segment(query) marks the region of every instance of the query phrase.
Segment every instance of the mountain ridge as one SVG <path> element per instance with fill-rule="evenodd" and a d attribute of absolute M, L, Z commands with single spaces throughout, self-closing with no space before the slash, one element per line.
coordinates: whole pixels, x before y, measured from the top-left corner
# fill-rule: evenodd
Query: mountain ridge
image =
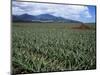
<path fill-rule="evenodd" d="M 73 23 L 77 23 L 81 21 L 72 20 L 70 19 L 66 19 L 62 17 L 59 17 L 48 14 L 42 14 L 35 16 L 27 14 L 22 14 L 24 15 L 12 15 L 12 21 L 17 22 L 60 22 Z"/>

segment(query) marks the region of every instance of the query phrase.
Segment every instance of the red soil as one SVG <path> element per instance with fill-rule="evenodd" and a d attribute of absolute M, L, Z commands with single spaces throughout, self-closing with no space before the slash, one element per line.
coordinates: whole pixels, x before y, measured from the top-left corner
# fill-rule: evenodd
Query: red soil
<path fill-rule="evenodd" d="M 72 29 L 81 29 L 85 30 L 86 29 L 90 29 L 90 27 L 84 24 L 79 25 L 81 26 L 72 27 Z"/>

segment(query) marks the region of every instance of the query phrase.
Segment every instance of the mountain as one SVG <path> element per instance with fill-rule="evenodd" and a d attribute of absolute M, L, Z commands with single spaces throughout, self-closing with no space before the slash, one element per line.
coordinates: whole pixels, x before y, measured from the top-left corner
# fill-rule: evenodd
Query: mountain
<path fill-rule="evenodd" d="M 36 17 L 31 15 L 25 14 L 21 15 L 13 15 L 12 17 L 13 21 L 31 21 L 36 19 Z"/>
<path fill-rule="evenodd" d="M 35 16 L 26 14 L 22 14 L 24 15 L 12 15 L 12 19 L 15 23 L 16 21 L 19 22 L 19 21 L 22 22 L 20 21 L 24 22 L 22 21 L 27 22 L 63 22 L 72 23 L 76 23 L 80 21 L 70 20 L 72 19 L 66 19 L 62 17 L 58 17 L 48 14 L 43 14 Z"/>

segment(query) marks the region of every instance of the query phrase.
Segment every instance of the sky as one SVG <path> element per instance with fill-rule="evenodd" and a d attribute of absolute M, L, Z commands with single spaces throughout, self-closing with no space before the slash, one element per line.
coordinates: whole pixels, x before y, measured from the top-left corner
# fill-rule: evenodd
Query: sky
<path fill-rule="evenodd" d="M 77 5 L 71 5 L 65 4 L 67 5 L 59 4 L 53 4 L 41 3 L 27 2 L 20 2 L 12 1 L 12 14 L 14 15 L 18 15 L 27 14 L 35 16 L 37 15 L 44 14 L 48 14 L 59 17 L 63 17 L 63 18 L 75 20 L 80 21 L 86 23 L 88 23 L 93 22 L 91 23 L 95 22 L 96 14 L 96 8 L 95 6 L 91 6 Z"/>

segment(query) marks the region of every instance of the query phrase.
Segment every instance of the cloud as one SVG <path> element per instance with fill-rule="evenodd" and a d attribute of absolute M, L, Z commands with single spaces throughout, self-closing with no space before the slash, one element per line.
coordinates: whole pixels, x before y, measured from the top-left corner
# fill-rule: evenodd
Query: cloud
<path fill-rule="evenodd" d="M 82 17 L 86 19 L 93 17 L 92 16 L 89 12 L 89 10 L 87 6 L 83 6 L 71 5 L 67 5 L 55 4 L 51 4 L 39 3 L 25 2 L 17 2 L 13 1 L 12 6 L 13 6 L 12 9 L 12 13 L 15 15 L 19 15 L 27 13 L 28 14 L 33 15 L 48 14 L 52 14 L 52 15 L 66 18 L 75 20 L 79 20 L 79 22 L 81 17 Z"/>

